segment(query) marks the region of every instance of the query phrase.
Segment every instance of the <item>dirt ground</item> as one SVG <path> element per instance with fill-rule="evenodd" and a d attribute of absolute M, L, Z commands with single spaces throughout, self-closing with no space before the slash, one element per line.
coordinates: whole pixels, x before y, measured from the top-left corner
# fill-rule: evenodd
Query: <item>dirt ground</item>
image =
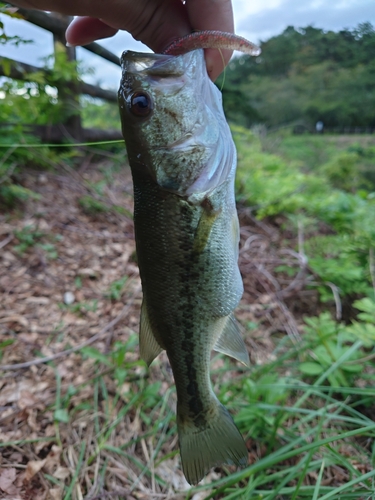
<path fill-rule="evenodd" d="M 40 198 L 0 214 L 0 371 L 0 442 L 5 443 L 0 458 L 0 499 L 61 500 L 62 494 L 57 481 L 71 482 L 80 460 L 75 444 L 78 440 L 90 445 L 93 429 L 89 408 L 85 413 L 83 406 L 95 398 L 93 386 L 89 382 L 97 376 L 97 364 L 92 357 L 82 356 L 82 346 L 92 346 L 105 357 L 118 341 L 124 343 L 138 332 L 141 291 L 131 216 L 133 201 L 130 171 L 125 167 L 113 173 L 109 181 L 105 174 L 109 164 L 106 160 L 99 163 L 85 163 L 78 170 L 60 169 L 55 172 L 27 171 L 21 178 L 21 184 L 39 194 Z M 302 255 L 290 247 L 280 250 L 281 236 L 276 226 L 256 221 L 248 210 L 242 209 L 240 213 L 241 229 L 241 270 L 244 276 L 245 294 L 236 314 L 241 323 L 258 325 L 247 340 L 253 363 L 263 362 L 270 356 L 274 346 L 272 337 L 275 332 L 299 338 L 298 316 L 305 300 L 313 309 L 316 301 L 314 292 L 303 290 L 307 274 Z M 150 484 L 141 482 L 129 492 L 137 477 L 129 464 L 127 468 L 106 454 L 108 463 L 106 485 L 123 498 L 149 498 Z M 105 494 L 99 495 L 99 462 L 95 461 L 80 477 L 71 498 L 106 499 Z M 81 390 L 71 396 L 70 407 L 79 408 L 76 419 L 64 426 L 64 409 L 56 414 L 56 402 L 73 386 L 81 386 Z M 168 462 L 174 472 L 170 491 L 158 496 L 165 498 L 178 498 L 173 491 L 187 488 L 175 454 Z M 281 263 L 288 263 L 300 270 L 296 279 L 277 283 L 271 270 Z M 113 446 L 130 433 L 139 433 L 136 417 L 130 422 L 126 416 L 121 435 L 111 437 Z M 142 446 L 133 451 L 140 461 L 146 461 L 147 451 Z M 138 361 L 137 347 L 125 355 L 128 363 Z M 170 375 L 162 383 L 167 391 L 172 379 Z M 106 373 L 100 372 L 111 388 L 113 382 Z M 99 199 L 107 208 L 96 206 L 92 199 Z M 158 374 L 151 369 L 150 380 L 157 379 Z M 300 298 L 298 302 L 290 300 L 297 292 Z M 164 364 L 168 375 L 167 358 L 161 358 Z M 100 197 L 92 186 L 100 186 Z M 134 372 L 143 373 L 139 366 Z M 175 440 L 170 447 L 176 448 Z"/>

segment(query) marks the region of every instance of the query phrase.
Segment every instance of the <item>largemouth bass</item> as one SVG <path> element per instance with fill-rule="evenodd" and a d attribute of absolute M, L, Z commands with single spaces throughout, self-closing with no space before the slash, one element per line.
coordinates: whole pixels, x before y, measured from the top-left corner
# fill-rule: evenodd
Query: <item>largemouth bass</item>
<path fill-rule="evenodd" d="M 234 183 L 236 164 L 236 150 L 222 110 L 221 94 L 207 76 L 203 50 L 196 50 L 178 56 L 124 52 L 122 58 L 123 75 L 119 92 L 121 119 L 134 185 L 134 222 L 137 253 L 143 292 L 140 327 L 140 356 L 149 365 L 162 350 L 166 350 L 173 372 L 177 393 L 177 422 L 182 466 L 187 482 L 197 484 L 211 468 L 224 463 L 246 466 L 248 454 L 244 441 L 228 411 L 218 400 L 211 387 L 209 368 L 211 351 L 215 349 L 231 356 L 245 364 L 249 363 L 248 354 L 232 314 L 243 293 L 242 281 L 238 267 L 239 225 L 235 206 Z"/>

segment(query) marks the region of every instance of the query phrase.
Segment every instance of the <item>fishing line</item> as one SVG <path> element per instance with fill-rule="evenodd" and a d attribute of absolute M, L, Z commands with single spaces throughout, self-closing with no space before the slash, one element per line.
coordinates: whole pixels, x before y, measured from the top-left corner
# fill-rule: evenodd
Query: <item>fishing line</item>
<path fill-rule="evenodd" d="M 223 65 L 223 78 L 222 83 L 220 89 L 221 93 L 223 89 L 224 88 L 226 72 L 226 66 L 223 54 L 221 49 L 220 48 L 218 49 L 222 59 Z"/>
<path fill-rule="evenodd" d="M 74 147 L 87 146 L 100 145 L 113 144 L 124 143 L 124 140 L 115 140 L 111 141 L 89 142 L 81 143 L 77 143 L 55 144 L 27 144 L 23 143 L 19 144 L 0 144 L 0 148 L 12 148 L 10 147 L 19 148 L 26 148 L 31 147 L 29 148 L 48 147 L 56 147 L 54 148 L 63 147 Z"/>

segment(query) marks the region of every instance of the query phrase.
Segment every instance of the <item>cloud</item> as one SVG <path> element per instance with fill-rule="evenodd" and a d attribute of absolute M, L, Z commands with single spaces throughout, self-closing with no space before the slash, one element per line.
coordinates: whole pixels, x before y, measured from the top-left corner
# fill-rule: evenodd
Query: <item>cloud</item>
<path fill-rule="evenodd" d="M 298 0 L 273 0 L 271 4 L 258 10 L 253 7 L 247 11 L 245 4 L 241 14 L 236 16 L 236 24 L 237 32 L 255 42 L 266 39 L 282 32 L 287 26 L 304 27 L 310 25 L 327 30 L 337 31 L 344 28 L 352 28 L 362 22 L 369 21 L 375 24 L 375 10 L 373 0 L 330 0 L 329 2 L 321 0 L 313 0 L 302 2 Z M 243 0 L 234 0 L 234 6 L 243 5 Z M 235 13 L 240 11 L 235 8 Z"/>

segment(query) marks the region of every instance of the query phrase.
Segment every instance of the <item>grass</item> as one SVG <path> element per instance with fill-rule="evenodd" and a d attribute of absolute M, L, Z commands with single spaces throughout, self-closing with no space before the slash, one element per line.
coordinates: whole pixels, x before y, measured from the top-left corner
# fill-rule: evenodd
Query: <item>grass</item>
<path fill-rule="evenodd" d="M 284 343 L 282 357 L 262 366 L 253 366 L 250 371 L 239 370 L 228 360 L 216 355 L 212 365 L 225 363 L 222 368 L 213 371 L 213 377 L 222 399 L 235 414 L 235 419 L 250 446 L 252 462 L 247 468 L 227 474 L 219 479 L 186 491 L 185 498 L 189 499 L 199 492 L 205 500 L 213 498 L 234 499 L 327 499 L 374 499 L 375 422 L 355 408 L 375 395 L 375 388 L 334 388 L 323 385 L 329 375 L 337 370 L 351 354 L 350 350 L 313 383 L 304 382 L 295 377 L 298 367 L 299 348 Z M 140 362 L 113 364 L 117 351 L 103 359 L 94 356 L 98 371 L 106 370 L 106 376 L 97 376 L 92 382 L 94 389 L 93 400 L 81 401 L 81 408 L 66 407 L 71 420 L 75 421 L 89 415 L 92 422 L 91 438 L 85 447 L 84 440 L 73 445 L 77 456 L 76 471 L 69 484 L 64 486 L 64 499 L 77 498 L 72 495 L 74 483 L 82 479 L 82 474 L 96 467 L 98 476 L 104 477 L 111 461 L 121 465 L 130 479 L 130 491 L 136 491 L 143 482 L 153 484 L 154 491 L 160 494 L 168 488 L 168 483 L 160 473 L 163 464 L 178 453 L 170 442 L 175 442 L 176 432 L 174 412 L 170 407 L 170 399 L 175 397 L 173 385 L 165 392 L 160 388 L 166 377 L 160 376 L 162 382 L 145 383 L 146 372 L 132 384 L 125 382 L 143 367 Z M 138 433 L 120 444 L 116 440 L 125 433 L 122 428 L 128 415 L 133 424 L 137 421 Z M 263 384 L 270 372 L 283 374 L 286 364 L 290 372 L 281 383 Z M 259 399 L 251 399 L 251 394 L 242 388 L 250 378 L 255 381 Z M 263 396 L 271 391 L 287 401 L 282 404 L 264 402 Z M 61 396 L 58 390 L 54 411 L 61 411 Z M 267 414 L 269 418 L 256 422 L 253 417 L 259 413 Z M 62 426 L 67 423 L 57 418 L 56 426 Z M 109 388 L 110 380 L 115 380 L 116 388 Z M 135 451 L 138 447 L 142 449 L 143 459 Z M 75 395 L 85 387 L 75 387 Z M 360 347 L 358 343 L 353 345 L 352 352 Z M 118 345 L 117 349 L 124 350 L 124 346 Z M 255 450 L 259 447 L 264 447 L 261 452 Z M 85 356 L 93 354 L 86 350 Z M 254 429 L 255 435 L 248 429 Z"/>
<path fill-rule="evenodd" d="M 147 369 L 138 358 L 137 335 L 127 322 L 125 341 L 122 332 L 113 342 L 110 331 L 105 342 L 81 349 L 71 358 L 30 370 L 30 376 L 48 380 L 53 389 L 46 393 L 45 406 L 39 409 L 35 437 L 24 431 L 24 438 L 4 440 L 0 446 L 5 461 L 22 448 L 30 461 L 45 459 L 54 444 L 59 447 L 59 468 L 39 472 L 48 488 L 57 489 L 56 498 L 63 500 L 93 499 L 172 498 L 191 500 L 225 499 L 258 500 L 375 500 L 375 363 L 375 340 L 373 328 L 374 301 L 369 297 L 353 303 L 361 313 L 354 322 L 340 323 L 331 319 L 332 303 L 319 304 L 325 314 L 308 319 L 312 311 L 304 309 L 297 319 L 301 340 L 291 341 L 281 320 L 271 329 L 272 347 L 264 347 L 265 355 L 248 370 L 239 366 L 221 355 L 214 355 L 212 362 L 212 378 L 215 392 L 232 413 L 249 449 L 249 465 L 240 471 L 229 466 L 211 472 L 203 483 L 190 489 L 182 475 L 179 459 L 175 415 L 176 394 L 166 356 L 162 355 Z M 95 280 L 79 276 L 80 265 L 70 278 L 78 290 L 88 292 L 88 283 L 96 287 L 71 306 L 60 306 L 68 321 L 75 314 L 77 321 L 73 329 L 78 328 L 83 316 L 93 317 L 111 309 L 121 300 L 130 300 L 134 279 L 119 267 L 104 287 L 95 285 Z M 301 162 L 310 161 L 309 168 L 322 160 L 316 155 L 323 155 L 325 163 L 331 159 L 332 143 L 323 151 L 317 151 L 324 138 L 314 137 L 303 143 L 301 138 L 289 138 L 283 145 L 285 156 Z M 77 200 L 83 212 L 98 217 L 112 210 L 105 196 L 107 190 L 111 189 L 112 179 L 107 179 L 105 184 L 98 182 L 86 198 L 86 206 Z M 29 226 L 15 235 L 15 245 L 23 244 L 19 259 L 30 257 L 35 249 L 49 250 L 39 245 L 52 239 L 34 227 Z M 262 348 L 268 327 L 262 317 L 254 314 L 241 320 L 248 328 L 245 334 L 252 355 Z M 272 157 L 264 159 L 262 151 L 254 150 L 254 158 L 260 163 L 266 159 L 271 178 L 276 176 L 278 162 Z M 270 290 L 267 303 L 258 301 L 264 315 L 276 315 L 271 305 L 274 296 Z M 13 332 L 13 338 L 0 342 L 0 350 L 13 349 L 17 333 Z M 239 144 L 240 161 L 246 160 L 246 140 Z M 64 382 L 64 373 L 74 370 L 75 377 L 68 382 Z M 15 427 L 24 425 L 17 412 L 14 422 Z M 139 304 L 128 315 L 139 317 Z M 273 238 L 272 245 L 279 239 L 285 245 L 285 238 Z M 283 275 L 289 284 L 294 277 Z M 61 348 L 64 334 L 57 340 Z M 102 197 L 98 206 L 96 195 Z M 57 250 L 60 242 L 53 240 Z M 33 413 L 27 418 L 33 423 Z"/>
<path fill-rule="evenodd" d="M 218 499 L 258 499 L 267 500 L 288 499 L 347 500 L 374 500 L 375 423 L 362 409 L 374 410 L 375 387 L 332 387 L 324 384 L 362 344 L 357 342 L 338 360 L 314 381 L 302 380 L 298 375 L 299 357 L 306 344 L 294 345 L 287 338 L 282 340 L 268 363 L 261 365 L 253 365 L 250 370 L 239 368 L 227 358 L 220 355 L 214 356 L 212 373 L 216 392 L 232 412 L 250 450 L 250 464 L 245 469 L 236 471 L 226 466 L 224 476 L 184 491 L 183 498 Z M 93 498 L 101 498 L 98 489 L 105 484 L 105 476 L 113 476 L 113 471 L 127 478 L 127 494 L 148 489 L 150 498 L 164 497 L 171 486 L 165 471 L 171 474 L 177 458 L 175 418 L 174 414 L 175 390 L 169 374 L 163 370 L 163 361 L 157 361 L 149 378 L 143 363 L 136 360 L 133 354 L 137 339 L 135 335 L 126 343 L 117 343 L 113 351 L 105 355 L 92 348 L 83 348 L 82 356 L 93 363 L 93 377 L 81 384 L 63 387 L 57 371 L 56 402 L 52 405 L 59 446 L 70 450 L 69 467 L 74 470 L 69 481 L 60 481 L 53 477 L 45 476 L 61 490 L 63 500 L 78 499 L 90 490 Z M 125 489 L 117 488 L 111 498 L 123 498 Z M 59 443 L 61 436 L 71 436 L 66 443 Z M 17 442 L 18 447 L 26 445 L 26 440 Z M 13 446 L 13 443 L 2 443 L 1 447 Z M 90 387 L 92 396 L 84 397 Z"/>

